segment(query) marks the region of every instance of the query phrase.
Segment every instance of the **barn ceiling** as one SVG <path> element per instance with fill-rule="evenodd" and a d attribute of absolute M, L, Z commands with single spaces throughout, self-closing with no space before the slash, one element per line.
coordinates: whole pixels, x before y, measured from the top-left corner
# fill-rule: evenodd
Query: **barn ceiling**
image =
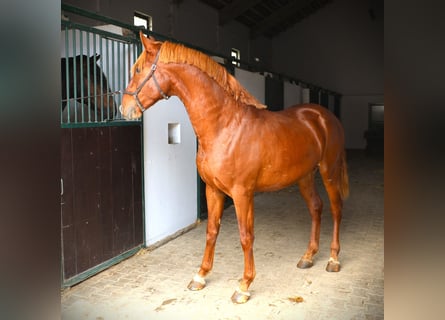
<path fill-rule="evenodd" d="M 251 37 L 254 38 L 259 35 L 272 38 L 296 24 L 308 16 L 314 13 L 334 0 L 202 0 L 200 1 L 218 10 L 219 18 L 219 24 L 224 25 L 233 20 L 237 21 L 250 28 Z"/>

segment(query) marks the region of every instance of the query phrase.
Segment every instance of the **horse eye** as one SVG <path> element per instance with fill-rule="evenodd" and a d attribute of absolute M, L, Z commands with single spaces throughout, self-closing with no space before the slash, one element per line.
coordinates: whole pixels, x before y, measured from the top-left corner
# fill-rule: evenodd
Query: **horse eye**
<path fill-rule="evenodd" d="M 136 73 L 140 73 L 140 68 L 138 67 L 136 67 L 136 71 L 135 69 Z"/>

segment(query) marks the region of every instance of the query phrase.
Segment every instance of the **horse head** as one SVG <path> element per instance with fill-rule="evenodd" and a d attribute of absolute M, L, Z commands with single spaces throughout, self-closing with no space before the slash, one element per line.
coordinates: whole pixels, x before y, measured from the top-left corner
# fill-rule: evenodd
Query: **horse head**
<path fill-rule="evenodd" d="M 91 111 L 97 114 L 97 120 L 103 120 L 113 118 L 117 111 L 117 107 L 112 95 L 107 79 L 97 62 L 101 58 L 101 54 L 96 54 L 89 57 L 86 55 L 78 55 L 75 57 L 61 58 L 62 88 L 62 101 L 64 102 L 62 106 L 62 111 L 65 109 L 67 100 L 74 99 L 85 107 L 89 105 Z M 91 115 L 92 118 L 96 116 Z"/>
<path fill-rule="evenodd" d="M 84 75 L 83 79 L 85 88 L 90 88 L 90 100 L 91 110 L 97 110 L 99 119 L 112 119 L 116 113 L 117 107 L 110 89 L 107 78 L 100 67 L 97 62 L 101 57 L 100 53 L 92 56 L 88 59 L 84 58 L 83 63 Z M 89 70 L 89 76 L 88 78 L 86 70 Z M 88 63 L 90 64 L 88 69 Z"/>
<path fill-rule="evenodd" d="M 132 120 L 140 118 L 143 112 L 150 107 L 156 102 L 161 99 L 169 99 L 166 93 L 170 87 L 170 81 L 166 76 L 156 72 L 162 43 L 152 38 L 148 38 L 140 31 L 140 37 L 144 50 L 139 57 L 133 66 L 131 71 L 132 75 L 130 82 L 124 92 L 121 105 L 119 109 L 123 116 L 128 120 Z"/>

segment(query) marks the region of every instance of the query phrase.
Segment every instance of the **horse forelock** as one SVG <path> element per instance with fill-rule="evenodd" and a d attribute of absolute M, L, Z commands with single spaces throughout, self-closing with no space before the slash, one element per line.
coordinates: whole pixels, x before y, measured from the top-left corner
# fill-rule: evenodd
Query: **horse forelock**
<path fill-rule="evenodd" d="M 134 76 L 136 68 L 140 67 L 141 69 L 144 65 L 146 60 L 147 54 L 147 53 L 144 49 L 143 51 L 139 56 L 138 58 L 133 65 L 131 69 L 131 75 Z"/>
<path fill-rule="evenodd" d="M 214 80 L 227 92 L 234 97 L 235 100 L 245 104 L 253 106 L 259 109 L 263 109 L 267 107 L 262 104 L 245 89 L 241 85 L 232 75 L 230 75 L 224 67 L 220 65 L 210 57 L 198 51 L 186 47 L 182 45 L 169 42 L 165 42 L 161 45 L 159 60 L 164 63 L 179 63 L 192 65 L 204 72 Z"/>

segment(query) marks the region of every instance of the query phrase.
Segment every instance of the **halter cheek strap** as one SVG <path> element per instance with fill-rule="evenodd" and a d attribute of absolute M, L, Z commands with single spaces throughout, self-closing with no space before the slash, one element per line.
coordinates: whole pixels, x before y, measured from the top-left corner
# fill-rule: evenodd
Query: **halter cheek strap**
<path fill-rule="evenodd" d="M 164 93 L 159 84 L 155 76 L 154 71 L 153 73 L 153 77 L 152 75 L 155 84 L 162 97 L 167 100 L 170 98 L 169 96 Z"/>
<path fill-rule="evenodd" d="M 141 102 L 138 97 L 138 95 L 146 83 L 152 78 L 153 78 L 154 83 L 161 95 L 164 99 L 169 99 L 169 96 L 164 93 L 159 84 L 154 74 L 157 68 L 157 63 L 159 58 L 160 52 L 160 50 L 159 50 L 151 67 L 150 71 L 146 77 L 140 84 L 133 92 L 125 90 L 123 93 L 129 95 L 133 96 L 141 112 L 143 112 L 146 110 L 143 106 Z"/>

